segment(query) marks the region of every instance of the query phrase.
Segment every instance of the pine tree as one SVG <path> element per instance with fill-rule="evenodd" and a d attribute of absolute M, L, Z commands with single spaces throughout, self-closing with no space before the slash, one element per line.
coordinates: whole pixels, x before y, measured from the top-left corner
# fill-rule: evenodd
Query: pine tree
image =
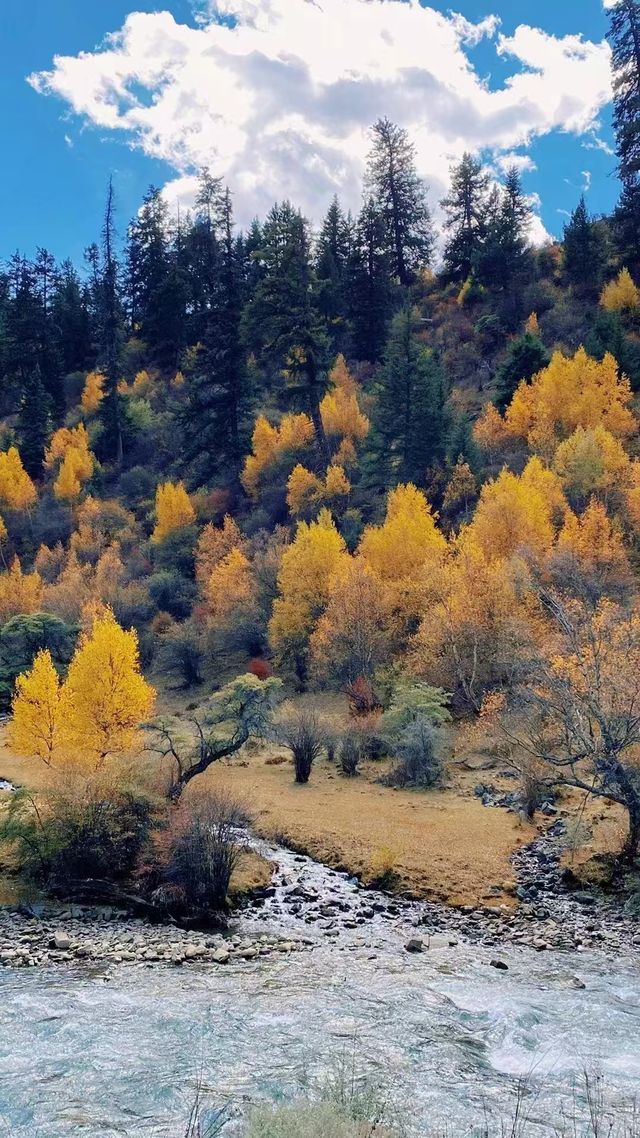
<path fill-rule="evenodd" d="M 378 401 L 374 421 L 374 449 L 376 453 L 376 473 L 388 483 L 409 482 L 424 486 L 428 466 L 444 459 L 447 436 L 446 390 L 443 372 L 433 353 L 416 340 L 413 314 L 409 309 L 404 309 L 394 317 L 377 384 Z"/>
<path fill-rule="evenodd" d="M 500 411 L 504 411 L 509 404 L 521 380 L 529 383 L 533 376 L 549 365 L 551 356 L 538 336 L 526 330 L 523 335 L 512 340 L 505 359 L 497 370 L 496 377 L 497 393 L 496 404 Z"/>
<path fill-rule="evenodd" d="M 345 343 L 348 300 L 348 277 L 352 238 L 352 225 L 349 217 L 345 216 L 335 195 L 323 222 L 317 242 L 315 257 L 316 287 L 316 303 L 319 313 L 326 325 L 335 351 L 340 351 Z"/>
<path fill-rule="evenodd" d="M 50 398 L 43 384 L 39 367 L 37 363 L 31 375 L 24 384 L 18 419 L 18 434 L 21 454 L 25 468 L 31 477 L 36 478 L 41 477 L 45 450 L 50 432 Z"/>
<path fill-rule="evenodd" d="M 428 266 L 432 255 L 434 239 L 425 185 L 417 172 L 415 162 L 415 147 L 410 141 L 406 130 L 384 118 L 375 123 L 371 131 L 373 144 L 368 160 L 364 191 L 371 197 L 384 223 L 392 270 L 403 286 L 409 285 L 418 269 Z"/>
<path fill-rule="evenodd" d="M 201 345 L 189 383 L 187 403 L 183 413 L 185 432 L 185 455 L 196 460 L 205 477 L 215 471 L 226 470 L 232 483 L 238 481 L 244 444 L 242 436 L 248 401 L 247 374 L 240 334 L 242 279 L 241 251 L 235 239 L 232 202 L 229 190 L 221 190 L 217 185 L 215 200 L 209 193 L 213 180 L 207 178 L 199 198 L 200 222 L 209 236 L 210 256 L 207 260 L 206 287 L 208 309 Z"/>
<path fill-rule="evenodd" d="M 386 340 L 389 320 L 393 309 L 394 297 L 384 223 L 377 210 L 373 199 L 369 199 L 364 204 L 356 224 L 350 265 L 349 312 L 353 335 L 354 354 L 359 358 L 375 362 L 381 358 Z"/>
<path fill-rule="evenodd" d="M 52 318 L 64 375 L 86 369 L 90 361 L 91 353 L 91 331 L 87 289 L 82 285 L 78 274 L 69 260 L 65 260 L 62 264 L 55 280 L 52 301 Z"/>
<path fill-rule="evenodd" d="M 123 453 L 123 411 L 121 395 L 118 389 L 120 376 L 119 369 L 122 332 L 122 314 L 119 292 L 119 272 L 115 252 L 115 225 L 114 220 L 115 202 L 113 184 L 110 178 L 102 231 L 102 247 L 100 255 L 92 249 L 90 254 L 94 269 L 94 283 L 96 312 L 100 343 L 100 361 L 105 379 L 105 395 L 100 407 L 104 431 L 103 443 L 106 454 L 117 466 L 121 465 Z"/>
<path fill-rule="evenodd" d="M 564 228 L 563 250 L 565 272 L 575 290 L 580 294 L 593 297 L 599 293 L 607 260 L 602 231 L 594 220 L 589 216 L 584 195 L 582 195 L 579 203 Z"/>
<path fill-rule="evenodd" d="M 618 246 L 623 261 L 635 272 L 640 265 L 640 0 L 619 0 L 610 9 L 610 26 L 608 36 L 612 51 L 614 106 L 614 127 L 616 135 L 619 176 L 622 182 L 623 190 L 614 218 L 614 223 Z"/>
<path fill-rule="evenodd" d="M 470 275 L 483 241 L 487 222 L 487 201 L 489 189 L 489 175 L 483 170 L 482 163 L 469 153 L 465 153 L 459 165 L 452 169 L 450 193 L 440 202 L 445 214 L 445 230 L 448 235 L 444 252 L 444 261 L 447 272 L 454 280 L 465 281 Z"/>
<path fill-rule="evenodd" d="M 328 387 L 326 361 L 328 346 L 318 313 L 313 303 L 312 287 L 313 283 L 308 226 L 301 213 L 288 202 L 274 205 L 268 216 L 262 231 L 262 248 L 255 253 L 263 266 L 263 274 L 244 313 L 243 324 L 245 340 L 250 351 L 254 351 L 267 376 L 267 381 L 274 385 L 277 376 L 286 378 L 286 387 L 282 394 L 285 403 L 302 407 L 312 419 L 320 456 L 328 461 L 328 452 L 320 411 L 320 402 Z"/>

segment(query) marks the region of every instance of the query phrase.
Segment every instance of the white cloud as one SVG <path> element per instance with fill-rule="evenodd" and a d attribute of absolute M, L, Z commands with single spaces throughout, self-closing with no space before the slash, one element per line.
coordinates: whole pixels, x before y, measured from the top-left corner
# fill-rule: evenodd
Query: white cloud
<path fill-rule="evenodd" d="M 512 152 L 508 152 L 498 156 L 496 160 L 497 167 L 504 173 L 513 168 L 517 169 L 519 173 L 528 172 L 534 172 L 537 168 L 536 164 L 530 155 Z"/>
<path fill-rule="evenodd" d="M 609 51 L 607 43 L 591 43 L 578 36 L 555 37 L 522 24 L 511 37 L 499 34 L 499 20 L 493 15 L 475 24 L 456 14 L 445 15 L 411 0 L 208 0 L 195 27 L 178 23 L 169 12 L 131 13 L 120 30 L 94 51 L 54 58 L 52 69 L 29 77 L 36 91 L 57 96 L 88 123 L 122 133 L 134 145 L 174 166 L 177 179 L 167 187 L 168 197 L 188 202 L 194 172 L 204 164 L 225 176 L 233 190 L 241 223 L 266 210 L 277 197 L 290 197 L 316 219 L 336 191 L 350 208 L 357 208 L 364 161 L 369 147 L 368 127 L 383 114 L 408 127 L 416 144 L 418 162 L 436 203 L 447 185 L 449 165 L 467 149 L 486 153 L 499 165 L 538 137 L 556 129 L 595 137 L 599 111 L 610 98 Z M 485 38 L 513 69 L 501 88 L 493 90 L 473 68 L 465 49 Z M 531 168 L 527 154 L 514 155 L 522 169 Z"/>

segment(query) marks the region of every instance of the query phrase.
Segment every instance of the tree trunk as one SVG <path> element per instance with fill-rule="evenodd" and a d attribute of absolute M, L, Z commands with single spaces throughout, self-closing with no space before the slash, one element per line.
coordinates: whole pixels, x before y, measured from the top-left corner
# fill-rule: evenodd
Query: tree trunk
<path fill-rule="evenodd" d="M 636 862 L 640 845 L 640 802 L 635 794 L 631 800 L 627 799 L 627 807 L 629 819 L 629 825 L 628 832 L 622 852 L 622 859 L 631 866 Z"/>

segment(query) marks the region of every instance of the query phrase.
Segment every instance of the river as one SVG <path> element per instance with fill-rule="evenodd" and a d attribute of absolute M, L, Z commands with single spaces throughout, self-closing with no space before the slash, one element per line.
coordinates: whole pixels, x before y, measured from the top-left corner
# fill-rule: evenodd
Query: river
<path fill-rule="evenodd" d="M 238 1109 L 260 1097 L 293 1096 L 325 1079 L 341 1054 L 356 1056 L 358 1071 L 385 1085 L 416 1132 L 463 1132 L 512 1110 L 520 1078 L 528 1079 L 525 1109 L 535 1133 L 550 1134 L 584 1067 L 601 1070 L 618 1119 L 640 1088 L 640 958 L 631 954 L 539 952 L 515 945 L 494 948 L 442 936 L 424 952 L 412 955 L 403 948 L 414 927 L 410 909 L 393 923 L 378 917 L 363 928 L 328 931 L 305 923 L 303 914 L 282 910 L 282 892 L 293 883 L 339 897 L 353 895 L 354 883 L 306 860 L 280 851 L 279 888 L 264 909 L 241 917 L 233 927 L 255 933 L 281 926 L 305 931 L 313 943 L 306 952 L 214 968 L 195 964 L 177 969 L 164 965 L 0 970 L 0 1134 L 18 1138 L 109 1138 L 116 1135 L 182 1136 L 199 1070 L 203 1071 L 207 1096 L 214 1105 L 229 1101 Z M 509 968 L 500 971 L 489 963 L 496 954 Z"/>

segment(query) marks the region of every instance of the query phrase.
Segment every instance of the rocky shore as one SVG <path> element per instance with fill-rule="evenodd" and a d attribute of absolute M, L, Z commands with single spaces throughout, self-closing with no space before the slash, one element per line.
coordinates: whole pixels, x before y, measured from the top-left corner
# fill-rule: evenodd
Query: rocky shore
<path fill-rule="evenodd" d="M 366 889 L 353 877 L 316 863 L 307 857 L 256 839 L 255 849 L 274 863 L 274 879 L 232 923 L 231 933 L 196 932 L 171 925 L 153 925 L 115 908 L 36 906 L 33 911 L 0 909 L 0 966 L 24 967 L 78 964 L 203 965 L 223 966 L 302 951 L 330 941 L 340 948 L 372 951 L 396 945 L 413 954 L 465 942 L 490 948 L 498 968 L 500 948 L 518 944 L 539 951 L 556 950 L 574 953 L 596 949 L 611 955 L 640 955 L 640 922 L 625 914 L 618 900 L 596 892 L 568 890 L 560 866 L 559 823 L 514 856 L 519 904 L 515 911 L 498 902 L 492 907 L 454 909 Z"/>

